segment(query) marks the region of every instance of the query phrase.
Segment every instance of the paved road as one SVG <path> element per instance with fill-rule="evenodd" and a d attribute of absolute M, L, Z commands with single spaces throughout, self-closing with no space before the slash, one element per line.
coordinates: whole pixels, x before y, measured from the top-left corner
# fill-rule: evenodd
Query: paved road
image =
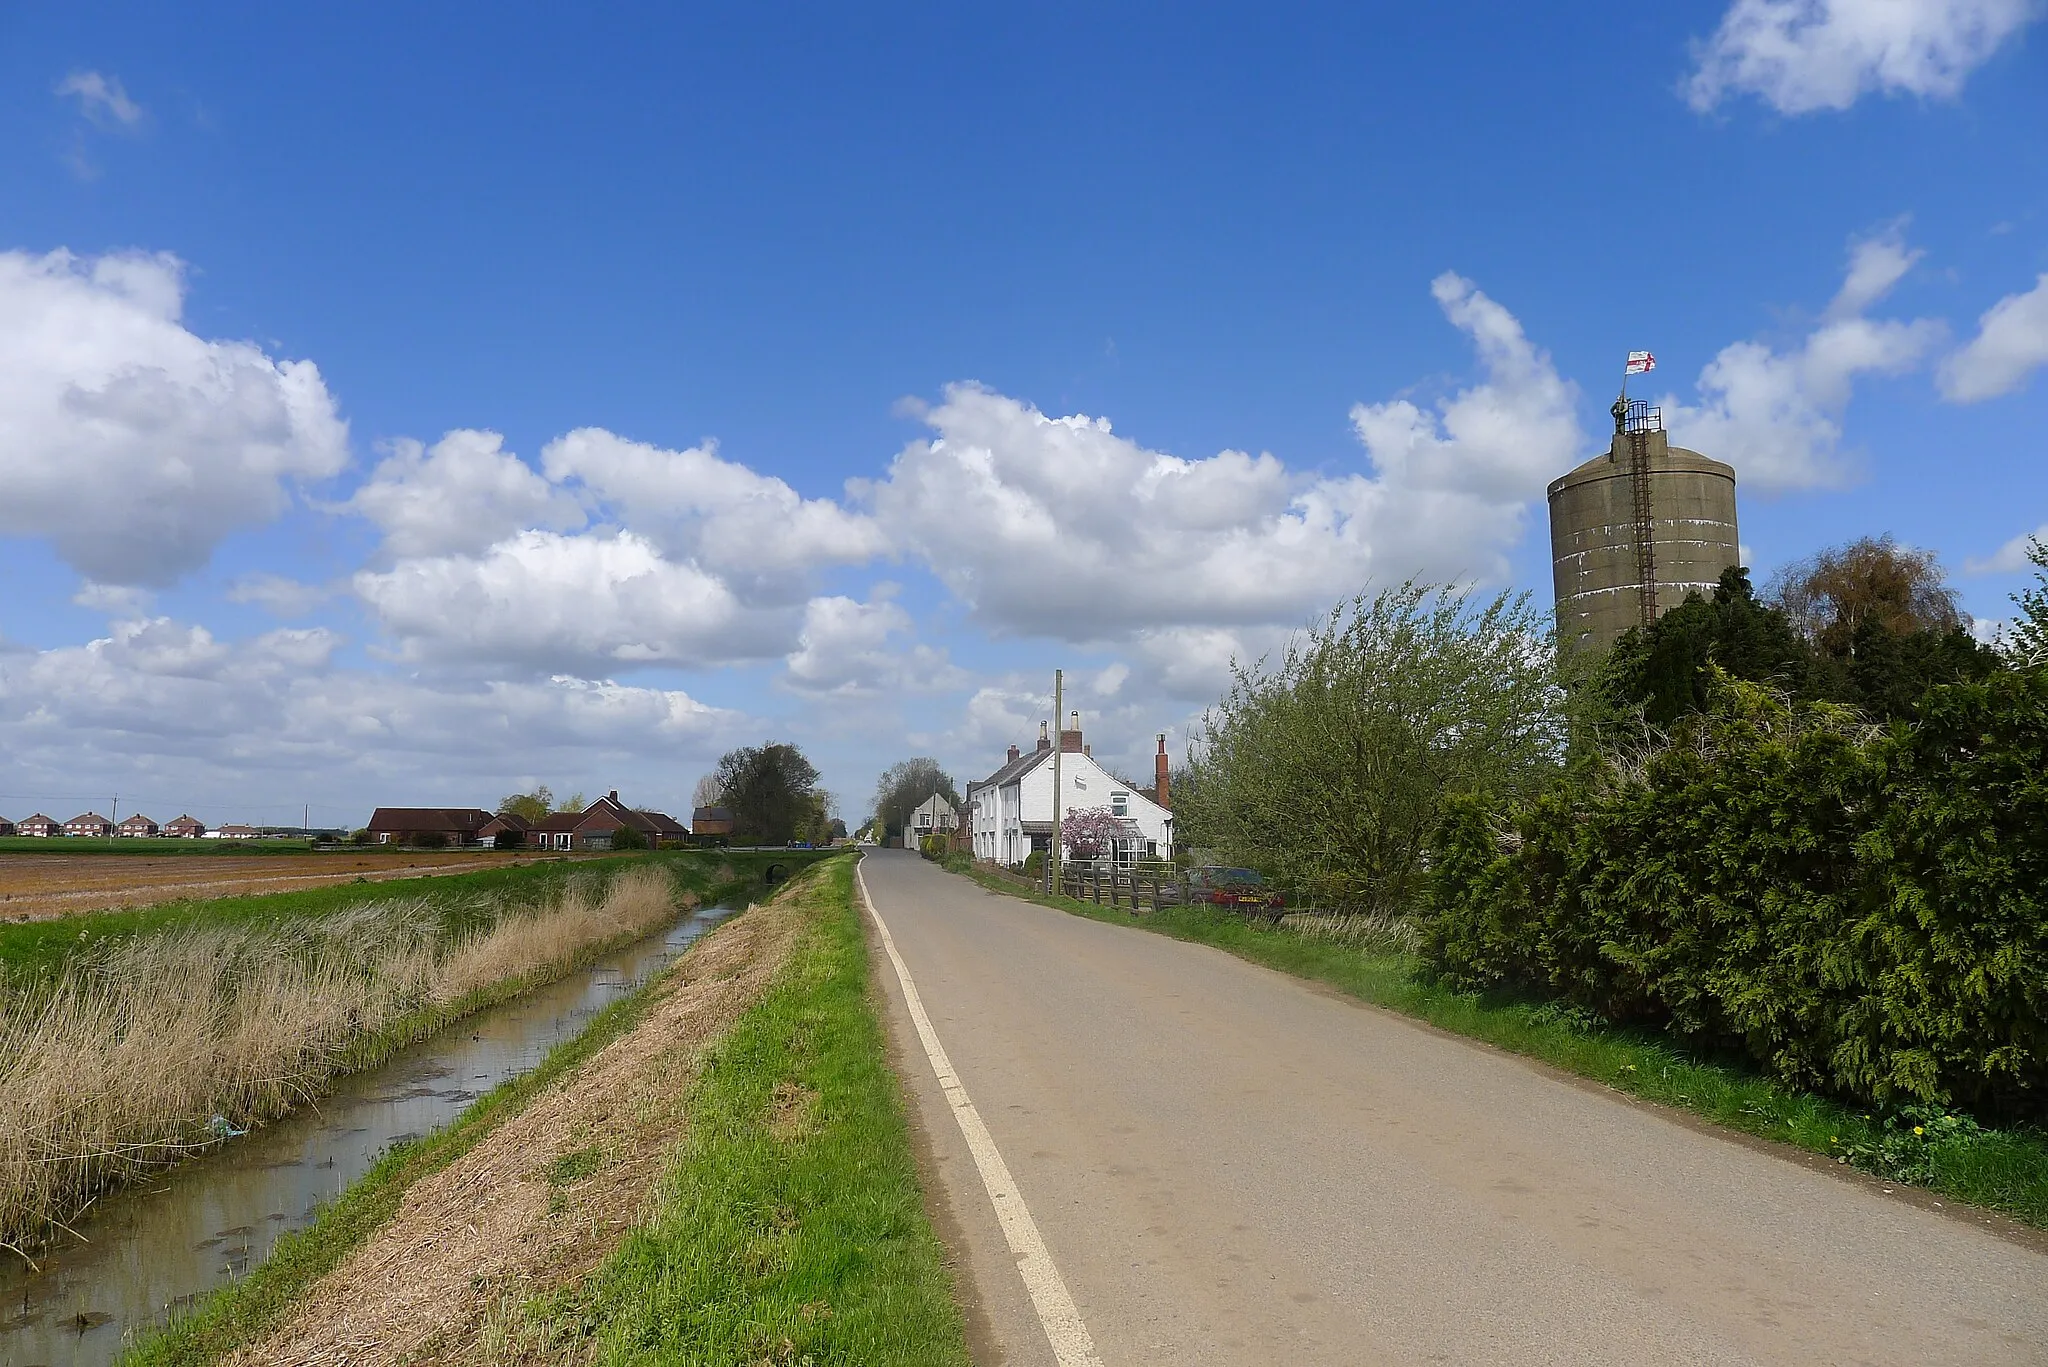
<path fill-rule="evenodd" d="M 874 852 L 861 867 L 942 1044 L 1012 1175 L 1106 1367 L 1140 1364 L 1915 1364 L 2048 1363 L 2048 1249 L 1734 1140 L 1213 951 L 992 895 L 909 854 Z M 982 1181 L 882 958 L 899 1060 L 930 1146 L 944 1231 L 972 1281 L 980 1365 L 1056 1363 Z"/>

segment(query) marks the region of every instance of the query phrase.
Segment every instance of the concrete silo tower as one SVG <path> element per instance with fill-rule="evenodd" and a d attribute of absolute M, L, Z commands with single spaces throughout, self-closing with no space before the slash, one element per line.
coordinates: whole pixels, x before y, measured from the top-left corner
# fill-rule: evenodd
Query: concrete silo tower
<path fill-rule="evenodd" d="M 1548 489 L 1555 596 L 1560 643 L 1575 648 L 1604 651 L 1631 627 L 1650 624 L 1693 592 L 1710 593 L 1723 571 L 1739 563 L 1734 471 L 1729 465 L 1668 443 L 1658 409 L 1624 395 L 1614 404 L 1615 431 L 1610 448 L 1551 484 Z"/>

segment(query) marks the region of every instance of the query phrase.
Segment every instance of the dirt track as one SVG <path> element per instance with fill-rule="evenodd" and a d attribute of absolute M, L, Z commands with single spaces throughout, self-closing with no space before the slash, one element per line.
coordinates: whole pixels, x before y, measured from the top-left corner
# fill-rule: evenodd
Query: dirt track
<path fill-rule="evenodd" d="M 0 919 L 36 920 L 76 913 L 184 900 L 291 891 L 365 879 L 371 881 L 466 872 L 533 862 L 546 856 L 456 852 L 350 853 L 167 856 L 0 854 Z"/>

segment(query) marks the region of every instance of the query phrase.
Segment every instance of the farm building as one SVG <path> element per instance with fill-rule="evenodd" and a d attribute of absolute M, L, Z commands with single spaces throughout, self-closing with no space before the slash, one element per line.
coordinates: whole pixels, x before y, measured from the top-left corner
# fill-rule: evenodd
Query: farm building
<path fill-rule="evenodd" d="M 578 812 L 557 812 L 535 825 L 531 841 L 542 848 L 557 850 L 603 850 L 612 848 L 614 833 L 622 827 L 631 827 L 640 833 L 650 846 L 679 843 L 690 835 L 690 831 L 664 813 L 637 811 L 620 803 L 617 789 Z"/>
<path fill-rule="evenodd" d="M 57 822 L 46 815 L 38 813 L 16 824 L 15 833 L 22 836 L 45 838 L 56 836 L 60 829 Z"/>
<path fill-rule="evenodd" d="M 697 806 L 693 811 L 691 826 L 692 833 L 697 836 L 730 836 L 735 828 L 733 814 L 729 806 Z"/>
<path fill-rule="evenodd" d="M 113 830 L 112 824 L 107 818 L 89 812 L 75 817 L 64 823 L 63 830 L 64 835 L 72 837 L 106 837 L 111 835 Z"/>
<path fill-rule="evenodd" d="M 176 838 L 198 838 L 206 836 L 207 830 L 204 824 L 189 815 L 183 815 L 165 824 L 161 831 L 163 835 Z"/>
<path fill-rule="evenodd" d="M 486 848 L 511 848 L 524 845 L 534 824 L 516 813 L 500 812 L 477 831 L 477 843 Z"/>
<path fill-rule="evenodd" d="M 471 845 L 477 842 L 482 831 L 496 819 L 495 814 L 476 808 L 380 808 L 373 813 L 368 828 L 372 841 L 381 844 L 421 844 Z"/>
<path fill-rule="evenodd" d="M 122 820 L 117 829 L 119 836 L 133 838 L 156 837 L 160 832 L 160 828 L 156 822 L 144 815 L 138 813 Z"/>

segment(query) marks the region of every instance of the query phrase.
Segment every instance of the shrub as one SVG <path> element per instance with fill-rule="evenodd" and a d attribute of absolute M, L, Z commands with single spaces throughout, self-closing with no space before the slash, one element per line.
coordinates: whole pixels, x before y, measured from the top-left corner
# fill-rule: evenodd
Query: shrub
<path fill-rule="evenodd" d="M 425 849 L 441 849 L 446 847 L 450 841 L 445 833 L 437 831 L 426 831 L 414 834 L 409 843 L 418 848 Z"/>
<path fill-rule="evenodd" d="M 1679 724 L 1669 746 L 1627 763 L 1593 765 L 1560 790 L 1513 808 L 1468 798 L 1450 804 L 1436 837 L 1423 955 L 1434 974 L 1460 988 L 1509 986 L 1549 993 L 1610 1020 L 1664 1026 L 1709 1047 L 1739 1050 L 1784 1081 L 1880 1104 L 1960 1104 L 2000 1115 L 2048 1116 L 2048 673 L 2033 671 L 1932 688 L 1916 707 L 1915 723 L 1879 731 L 1835 705 L 1793 702 L 1717 673 L 1706 711 Z"/>
<path fill-rule="evenodd" d="M 614 851 L 630 851 L 645 850 L 649 848 L 649 843 L 645 835 L 636 828 L 628 825 L 621 825 L 612 832 L 611 847 Z"/>

